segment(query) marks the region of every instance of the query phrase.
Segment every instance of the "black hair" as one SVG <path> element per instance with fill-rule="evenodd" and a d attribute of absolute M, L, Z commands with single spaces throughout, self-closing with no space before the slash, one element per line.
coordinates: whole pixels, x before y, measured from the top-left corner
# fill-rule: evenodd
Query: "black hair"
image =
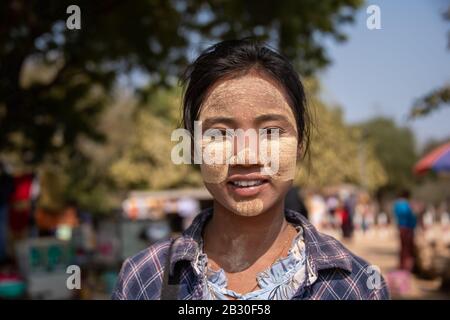
<path fill-rule="evenodd" d="M 304 156 L 308 151 L 310 139 L 310 117 L 307 107 L 304 88 L 297 72 L 286 57 L 269 46 L 249 38 L 238 40 L 229 40 L 220 42 L 204 50 L 194 62 L 188 66 L 180 81 L 184 88 L 183 105 L 183 127 L 193 134 L 194 122 L 198 118 L 201 106 L 208 93 L 208 89 L 214 85 L 218 80 L 228 77 L 243 75 L 253 69 L 264 72 L 279 83 L 285 90 L 289 99 L 289 104 L 295 116 L 298 132 L 298 139 Z"/>

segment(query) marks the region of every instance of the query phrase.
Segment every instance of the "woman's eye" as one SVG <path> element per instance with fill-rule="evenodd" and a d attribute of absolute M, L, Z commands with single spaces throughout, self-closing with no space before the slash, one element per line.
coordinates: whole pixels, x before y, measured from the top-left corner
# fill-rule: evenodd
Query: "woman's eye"
<path fill-rule="evenodd" d="M 227 129 L 219 128 L 211 128 L 207 130 L 202 134 L 208 137 L 214 138 L 215 137 L 226 137 L 227 135 Z"/>
<path fill-rule="evenodd" d="M 225 137 L 231 137 L 232 135 L 232 131 L 228 129 L 216 129 L 220 134 L 220 136 Z"/>
<path fill-rule="evenodd" d="M 281 128 L 275 127 L 271 127 L 269 128 L 264 128 L 263 133 L 263 134 L 265 133 L 266 134 L 268 138 L 275 138 L 273 137 L 278 136 L 283 132 Z"/>

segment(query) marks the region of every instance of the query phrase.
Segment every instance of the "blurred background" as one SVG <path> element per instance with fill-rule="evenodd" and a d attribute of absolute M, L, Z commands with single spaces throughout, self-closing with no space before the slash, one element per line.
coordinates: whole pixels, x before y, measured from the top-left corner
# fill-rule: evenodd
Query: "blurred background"
<path fill-rule="evenodd" d="M 381 269 L 394 299 L 450 299 L 450 0 L 386 1 L 337 0 L 323 1 L 299 0 L 258 1 L 216 0 L 50 1 L 3 0 L 0 8 L 0 299 L 109 299 L 123 260 L 155 242 L 182 232 L 200 210 L 211 205 L 211 197 L 203 187 L 198 168 L 186 165 L 174 165 L 170 159 L 172 130 L 180 126 L 181 89 L 178 85 L 179 74 L 200 51 L 220 40 L 253 36 L 265 41 L 289 57 L 304 80 L 315 122 L 310 157 L 301 163 L 286 205 L 304 213 L 317 228 L 342 240 L 350 249 Z M 68 265 L 78 265 L 81 269 L 81 287 L 74 290 L 67 289 Z"/>

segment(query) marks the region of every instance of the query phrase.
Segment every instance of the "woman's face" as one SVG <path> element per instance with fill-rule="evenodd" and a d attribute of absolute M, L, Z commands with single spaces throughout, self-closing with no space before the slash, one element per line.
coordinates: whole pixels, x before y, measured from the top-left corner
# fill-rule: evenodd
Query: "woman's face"
<path fill-rule="evenodd" d="M 234 78 L 221 80 L 214 84 L 201 107 L 198 121 L 202 121 L 202 133 L 210 129 L 216 129 L 225 133 L 227 129 L 242 130 L 254 129 L 258 134 L 258 138 L 255 143 L 251 143 L 247 140 L 243 143 L 237 143 L 236 138 L 232 136 L 219 142 L 212 139 L 202 139 L 201 146 L 204 155 L 222 151 L 224 156 L 229 158 L 219 164 L 202 161 L 201 172 L 206 187 L 221 206 L 238 215 L 245 216 L 256 216 L 270 209 L 284 198 L 294 178 L 298 151 L 298 137 L 295 117 L 282 87 L 270 77 L 258 71 L 251 71 L 245 75 Z M 267 129 L 269 133 L 266 137 L 259 137 L 259 129 Z M 272 138 L 270 134 L 278 129 L 279 137 Z M 261 149 L 269 150 L 266 157 L 260 155 Z M 278 166 L 273 166 L 274 158 L 278 161 Z"/>

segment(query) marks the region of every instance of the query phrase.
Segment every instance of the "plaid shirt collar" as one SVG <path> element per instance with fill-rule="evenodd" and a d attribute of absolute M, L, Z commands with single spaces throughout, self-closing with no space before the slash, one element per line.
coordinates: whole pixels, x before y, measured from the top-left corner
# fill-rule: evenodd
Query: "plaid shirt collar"
<path fill-rule="evenodd" d="M 321 235 L 309 221 L 299 213 L 286 208 L 285 212 L 286 220 L 295 225 L 299 225 L 303 228 L 306 247 L 306 254 L 308 262 L 315 273 L 322 270 L 336 268 L 351 272 L 352 268 L 352 260 L 351 256 L 348 252 L 341 249 L 337 244 L 337 240 Z M 174 244 L 173 249 L 170 270 L 172 272 L 176 263 L 180 261 L 195 261 L 199 252 L 199 245 L 202 234 L 203 227 L 211 216 L 213 212 L 212 208 L 208 208 L 200 213 L 194 220 L 190 227 L 183 232 L 182 236 L 177 239 Z"/>

